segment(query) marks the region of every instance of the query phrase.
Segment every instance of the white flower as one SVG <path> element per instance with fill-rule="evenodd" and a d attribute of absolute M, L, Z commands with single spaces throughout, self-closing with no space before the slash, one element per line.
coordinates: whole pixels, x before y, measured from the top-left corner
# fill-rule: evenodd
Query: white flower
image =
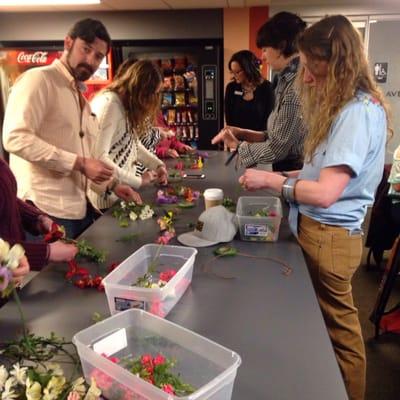
<path fill-rule="evenodd" d="M 129 213 L 129 218 L 133 221 L 135 221 L 138 217 L 136 213 L 132 211 Z"/>
<path fill-rule="evenodd" d="M 72 383 L 72 387 L 71 392 L 76 392 L 82 397 L 85 395 L 86 391 L 85 385 L 85 381 L 83 377 L 79 377 L 74 381 Z"/>
<path fill-rule="evenodd" d="M 0 264 L 8 259 L 8 255 L 10 247 L 9 244 L 0 238 Z"/>
<path fill-rule="evenodd" d="M 27 367 L 20 367 L 19 363 L 17 363 L 13 365 L 13 369 L 11 370 L 10 375 L 14 377 L 17 382 L 18 383 L 24 386 L 27 378 Z"/>
<path fill-rule="evenodd" d="M 13 389 L 14 385 L 15 387 L 17 383 L 13 377 L 11 377 L 7 379 L 4 385 L 4 389 L 2 394 L 1 396 L 1 400 L 10 400 L 17 399 L 18 395 Z"/>
<path fill-rule="evenodd" d="M 92 377 L 91 382 L 91 384 L 84 399 L 85 400 L 95 400 L 99 399 L 100 395 L 101 395 L 101 391 L 97 386 L 95 381 Z"/>
<path fill-rule="evenodd" d="M 0 391 L 2 390 L 7 379 L 9 375 L 7 369 L 3 366 L 5 365 L 1 365 L 0 368 Z"/>
<path fill-rule="evenodd" d="M 125 209 L 126 208 L 126 204 L 125 201 L 121 201 L 120 205 L 122 209 Z"/>
<path fill-rule="evenodd" d="M 13 269 L 17 268 L 20 263 L 21 258 L 24 256 L 25 252 L 23 248 L 20 244 L 15 244 L 11 249 L 8 254 L 7 267 L 11 269 Z"/>
<path fill-rule="evenodd" d="M 47 371 L 51 371 L 53 376 L 63 376 L 64 374 L 62 369 L 59 364 L 55 363 L 50 363 L 46 365 Z"/>
<path fill-rule="evenodd" d="M 43 395 L 43 400 L 57 400 L 59 396 L 65 388 L 66 380 L 64 376 L 52 376 L 46 387 L 43 392 L 44 396 Z"/>
<path fill-rule="evenodd" d="M 42 393 L 41 392 L 41 388 L 42 390 L 40 383 L 35 381 L 31 381 L 29 377 L 28 377 L 26 381 L 26 391 L 25 393 L 27 400 L 41 400 Z"/>

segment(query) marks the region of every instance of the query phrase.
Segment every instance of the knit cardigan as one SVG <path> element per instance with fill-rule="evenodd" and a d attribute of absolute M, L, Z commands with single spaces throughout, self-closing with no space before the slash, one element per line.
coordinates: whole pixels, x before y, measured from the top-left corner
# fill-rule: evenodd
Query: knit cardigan
<path fill-rule="evenodd" d="M 141 143 L 137 135 L 129 129 L 124 107 L 118 95 L 111 91 L 105 91 L 95 97 L 91 102 L 92 111 L 96 114 L 99 125 L 99 130 L 97 135 L 94 153 L 95 157 L 103 161 L 114 168 L 114 176 L 120 182 L 128 185 L 136 189 L 140 188 L 142 182 L 142 178 L 136 175 L 136 162 L 138 161 L 151 170 L 155 170 L 160 166 L 164 164 L 160 159 L 146 149 Z M 118 198 L 113 194 L 101 193 L 91 190 L 89 196 L 94 205 L 100 209 L 105 209 L 110 207 Z"/>

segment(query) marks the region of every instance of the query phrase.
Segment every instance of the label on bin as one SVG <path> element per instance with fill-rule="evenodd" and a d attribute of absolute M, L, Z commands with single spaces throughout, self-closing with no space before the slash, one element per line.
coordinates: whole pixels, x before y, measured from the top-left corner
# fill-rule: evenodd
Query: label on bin
<path fill-rule="evenodd" d="M 105 354 L 106 356 L 110 356 L 114 354 L 127 347 L 127 334 L 125 328 L 121 328 L 102 339 L 94 343 L 93 344 L 93 349 L 96 353 L 101 354 Z"/>
<path fill-rule="evenodd" d="M 261 224 L 245 224 L 244 227 L 244 232 L 245 236 L 265 237 L 269 235 L 270 235 L 270 230 L 268 226 L 269 225 Z"/>
<path fill-rule="evenodd" d="M 123 311 L 129 309 L 135 308 L 145 310 L 145 302 L 143 301 L 128 299 L 115 297 L 114 299 L 115 303 L 115 310 L 118 311 Z"/>

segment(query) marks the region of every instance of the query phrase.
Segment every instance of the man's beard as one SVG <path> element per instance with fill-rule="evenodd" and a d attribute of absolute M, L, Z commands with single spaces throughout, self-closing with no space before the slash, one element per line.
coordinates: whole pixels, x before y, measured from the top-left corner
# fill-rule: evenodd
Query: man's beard
<path fill-rule="evenodd" d="M 69 51 L 67 58 L 67 62 L 71 72 L 74 78 L 78 81 L 84 82 L 85 81 L 89 79 L 93 74 L 95 72 L 89 64 L 85 63 L 79 63 L 74 69 L 71 65 L 70 60 L 70 53 Z"/>

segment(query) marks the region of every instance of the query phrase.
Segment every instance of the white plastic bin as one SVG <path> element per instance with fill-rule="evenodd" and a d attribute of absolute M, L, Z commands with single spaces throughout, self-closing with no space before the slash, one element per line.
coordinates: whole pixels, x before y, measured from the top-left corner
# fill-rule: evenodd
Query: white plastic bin
<path fill-rule="evenodd" d="M 114 270 L 103 279 L 106 294 L 110 311 L 112 315 L 118 312 L 131 308 L 137 308 L 148 311 L 161 317 L 165 317 L 176 304 L 191 283 L 195 257 L 197 253 L 197 249 L 189 247 L 164 245 L 160 247 L 158 244 L 148 244 L 143 246 L 126 259 Z M 177 271 L 176 275 L 162 288 L 146 288 L 131 286 L 137 279 L 147 273 L 150 264 L 155 258 L 159 251 L 159 256 L 156 270 L 157 274 L 171 268 Z"/>
<path fill-rule="evenodd" d="M 278 197 L 258 196 L 244 196 L 238 198 L 236 213 L 238 221 L 241 239 L 247 241 L 259 241 L 272 242 L 277 240 L 279 235 L 279 230 L 282 217 L 282 208 L 280 199 Z M 273 216 L 255 216 L 260 211 L 273 213 Z"/>
<path fill-rule="evenodd" d="M 231 399 L 234 381 L 241 359 L 238 354 L 185 328 L 141 310 L 135 309 L 130 309 L 108 318 L 76 334 L 73 338 L 73 342 L 76 346 L 80 357 L 86 381 L 90 382 L 92 376 L 102 391 L 102 395 L 109 400 L 126 399 L 139 400 L 170 400 L 181 399 L 194 400 L 198 399 L 221 400 L 227 400 Z M 111 361 L 104 356 L 121 358 L 128 357 L 138 358 L 144 354 L 149 354 L 153 356 L 160 354 L 167 358 L 174 359 L 177 363 L 172 372 L 180 375 L 182 381 L 191 385 L 196 389 L 191 395 L 183 397 L 168 394 L 150 383 L 132 374 L 121 366 Z"/>

